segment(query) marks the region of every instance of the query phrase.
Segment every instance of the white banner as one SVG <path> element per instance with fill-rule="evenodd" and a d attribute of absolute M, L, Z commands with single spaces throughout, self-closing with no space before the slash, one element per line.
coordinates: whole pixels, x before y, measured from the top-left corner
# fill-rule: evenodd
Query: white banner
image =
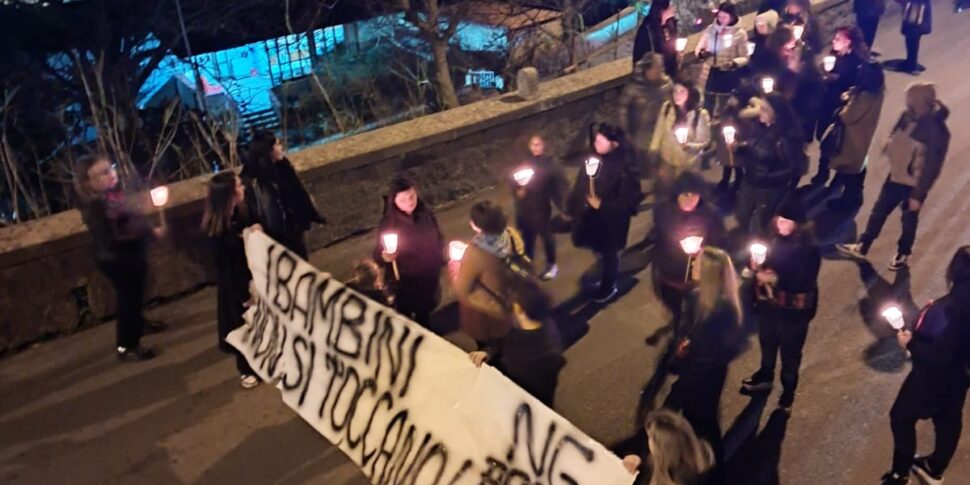
<path fill-rule="evenodd" d="M 388 308 L 362 296 L 329 275 L 319 271 L 259 231 L 247 235 L 246 249 L 258 303 L 246 315 L 247 324 L 231 333 L 227 340 L 244 354 L 256 372 L 267 382 L 277 380 L 283 401 L 326 438 L 345 452 L 374 484 L 457 485 L 540 484 L 629 485 L 633 480 L 621 460 L 491 367 L 476 368 L 462 350 Z"/>

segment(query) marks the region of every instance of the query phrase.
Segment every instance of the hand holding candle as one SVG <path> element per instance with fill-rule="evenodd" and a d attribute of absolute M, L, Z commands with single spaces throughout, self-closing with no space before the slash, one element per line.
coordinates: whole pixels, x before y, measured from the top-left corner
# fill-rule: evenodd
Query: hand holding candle
<path fill-rule="evenodd" d="M 823 62 L 823 67 L 826 72 L 832 72 L 835 66 L 836 62 L 836 57 L 831 55 L 824 57 Z"/>
<path fill-rule="evenodd" d="M 703 241 L 703 237 L 697 236 L 690 236 L 681 240 L 680 243 L 683 251 L 690 256 L 693 256 L 700 252 Z"/>
<path fill-rule="evenodd" d="M 529 167 L 525 167 L 518 170 L 513 174 L 513 178 L 520 187 L 524 187 L 531 181 L 535 174 L 535 170 Z"/>
<path fill-rule="evenodd" d="M 727 125 L 722 128 L 722 133 L 724 137 L 725 143 L 730 146 L 734 144 L 736 140 L 736 128 L 731 125 Z"/>
<path fill-rule="evenodd" d="M 601 164 L 601 160 L 595 156 L 591 156 L 585 160 L 585 169 L 589 179 L 590 196 L 595 198 L 595 186 L 594 179 L 597 175 Z"/>
<path fill-rule="evenodd" d="M 881 316 L 887 320 L 888 322 L 897 332 L 902 330 L 905 324 L 902 312 L 897 306 L 893 305 L 887 307 L 881 312 Z"/>
<path fill-rule="evenodd" d="M 460 262 L 463 258 L 468 246 L 468 244 L 464 242 L 455 240 L 449 243 L 449 259 L 453 262 Z"/>
<path fill-rule="evenodd" d="M 685 50 L 689 39 L 682 37 L 676 39 L 675 44 L 676 52 L 681 55 Z"/>
<path fill-rule="evenodd" d="M 774 90 L 775 82 L 774 78 L 770 77 L 764 77 L 761 83 L 764 94 L 771 94 Z"/>
<path fill-rule="evenodd" d="M 679 144 L 686 144 L 688 140 L 689 130 L 686 126 L 679 126 L 674 129 L 675 136 Z"/>
<path fill-rule="evenodd" d="M 382 237 L 383 244 L 385 253 L 392 256 L 397 253 L 399 240 L 398 234 L 394 233 L 385 233 Z M 391 262 L 395 279 L 400 280 L 400 276 L 397 264 L 396 259 L 392 259 Z"/>
<path fill-rule="evenodd" d="M 752 244 L 749 249 L 751 254 L 751 259 L 755 266 L 760 266 L 764 264 L 766 260 L 768 248 L 765 244 L 756 242 Z"/>

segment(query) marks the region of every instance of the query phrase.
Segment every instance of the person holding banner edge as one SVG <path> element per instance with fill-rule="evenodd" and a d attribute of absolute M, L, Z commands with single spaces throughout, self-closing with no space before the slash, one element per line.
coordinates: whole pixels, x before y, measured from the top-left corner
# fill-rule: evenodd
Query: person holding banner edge
<path fill-rule="evenodd" d="M 248 226 L 252 226 L 252 209 L 247 205 L 245 186 L 236 174 L 228 170 L 214 175 L 208 184 L 201 230 L 208 237 L 214 260 L 216 272 L 217 298 L 218 345 L 221 351 L 234 355 L 241 385 L 245 389 L 256 387 L 260 381 L 244 356 L 225 340 L 228 334 L 244 324 L 243 314 L 250 297 L 250 284 L 252 277 L 248 267 L 242 231 Z"/>

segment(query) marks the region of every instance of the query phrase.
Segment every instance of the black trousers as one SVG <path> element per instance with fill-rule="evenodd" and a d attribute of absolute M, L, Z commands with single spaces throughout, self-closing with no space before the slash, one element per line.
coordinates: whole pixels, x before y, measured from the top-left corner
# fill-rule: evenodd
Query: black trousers
<path fill-rule="evenodd" d="M 676 334 L 680 329 L 683 301 L 685 290 L 666 284 L 662 280 L 659 284 L 659 291 L 662 302 L 672 314 L 671 322 Z"/>
<path fill-rule="evenodd" d="M 733 189 L 737 190 L 742 182 L 744 175 L 742 167 L 738 166 L 732 167 L 728 166 L 724 166 L 722 170 L 722 178 L 719 184 L 721 187 L 726 189 L 730 184 L 732 173 L 734 174 L 734 184 Z"/>
<path fill-rule="evenodd" d="M 867 46 L 872 48 L 876 35 L 880 19 L 880 16 L 865 16 L 857 15 L 856 17 L 858 26 L 862 33 Z"/>
<path fill-rule="evenodd" d="M 410 295 L 402 294 L 395 300 L 395 306 L 397 311 L 417 323 L 427 328 L 429 327 L 431 314 L 437 306 L 437 302 L 433 301 L 429 301 L 425 298 L 417 298 Z"/>
<path fill-rule="evenodd" d="M 917 33 L 911 33 L 909 34 L 905 34 L 906 58 L 904 66 L 909 69 L 914 69 L 919 66 L 918 59 L 918 55 L 920 46 L 920 42 L 922 35 Z"/>
<path fill-rule="evenodd" d="M 904 382 L 890 412 L 890 419 L 894 442 L 892 471 L 906 477 L 909 473 L 917 447 L 915 425 L 920 419 L 931 419 L 934 425 L 935 443 L 934 453 L 929 457 L 929 466 L 933 472 L 942 474 L 948 466 L 957 448 L 961 436 L 962 426 L 962 416 L 968 385 L 966 381 L 956 385 L 950 381 L 942 385 L 950 388 L 941 393 L 940 382 L 933 382 L 918 374 L 911 372 Z"/>
<path fill-rule="evenodd" d="M 110 261 L 102 261 L 98 263 L 99 268 L 111 283 L 116 295 L 116 346 L 129 348 L 137 348 L 144 331 L 145 319 L 142 312 L 142 307 L 146 285 L 147 271 L 147 262 L 144 254 L 125 257 Z"/>
<path fill-rule="evenodd" d="M 736 214 L 740 227 L 749 234 L 754 235 L 766 234 L 770 222 L 778 205 L 790 189 L 789 185 L 781 184 L 777 187 L 765 189 L 751 186 L 746 179 L 742 182 L 738 197 Z"/>
<path fill-rule="evenodd" d="M 898 254 L 910 255 L 915 241 L 918 224 L 919 212 L 910 210 L 908 203 L 913 188 L 887 180 L 882 189 L 873 209 L 864 232 L 858 240 L 867 250 L 873 242 L 877 239 L 889 215 L 898 207 L 902 209 L 902 232 L 898 242 Z"/>
<path fill-rule="evenodd" d="M 861 201 L 863 196 L 864 183 L 867 171 L 865 168 L 859 174 L 853 174 L 837 173 L 831 184 L 834 187 L 842 186 L 843 190 L 842 197 L 848 200 Z"/>
<path fill-rule="evenodd" d="M 517 224 L 523 240 L 525 253 L 531 261 L 535 261 L 535 245 L 537 237 L 542 240 L 547 265 L 552 265 L 556 264 L 556 243 L 554 235 L 548 222 L 540 227 L 536 227 L 519 218 Z"/>
<path fill-rule="evenodd" d="M 249 363 L 242 353 L 237 350 L 235 352 L 235 358 L 237 371 L 240 376 L 252 375 L 256 375 Z"/>
<path fill-rule="evenodd" d="M 757 374 L 766 378 L 773 378 L 776 361 L 780 350 L 781 370 L 781 381 L 784 393 L 793 395 L 797 387 L 799 376 L 799 370 L 810 321 L 814 317 L 809 313 L 782 309 L 774 307 L 770 307 L 765 310 L 759 322 L 758 334 L 761 347 L 761 367 Z"/>
<path fill-rule="evenodd" d="M 618 251 L 610 251 L 603 253 L 599 253 L 602 266 L 600 286 L 600 291 L 604 293 L 608 292 L 611 288 L 615 286 L 618 280 L 620 259 Z"/>

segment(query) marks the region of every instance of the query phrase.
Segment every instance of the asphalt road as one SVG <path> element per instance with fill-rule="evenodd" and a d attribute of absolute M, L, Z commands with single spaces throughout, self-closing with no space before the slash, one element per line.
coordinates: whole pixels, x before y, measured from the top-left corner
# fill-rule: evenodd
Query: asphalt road
<path fill-rule="evenodd" d="M 0 483 L 297 483 L 360 484 L 367 483 L 351 462 L 282 404 L 277 391 L 265 385 L 249 392 L 240 389 L 232 361 L 216 349 L 214 289 L 207 289 L 179 301 L 151 309 L 150 315 L 171 322 L 173 330 L 147 340 L 165 352 L 151 363 L 119 365 L 112 356 L 113 326 L 104 325 L 31 348 L 0 362 Z M 944 291 L 942 268 L 957 246 L 970 243 L 970 171 L 964 168 L 970 149 L 966 126 L 970 125 L 968 14 L 954 14 L 949 3 L 936 1 L 933 35 L 924 38 L 922 63 L 929 69 L 918 79 L 934 82 L 953 112 L 948 123 L 954 135 L 947 164 L 922 213 L 912 271 L 897 276 L 885 269 L 894 254 L 899 218 L 893 217 L 871 253 L 872 266 L 827 257 L 822 270 L 822 307 L 810 330 L 794 412 L 789 419 L 773 413 L 777 392 L 766 400 L 753 400 L 737 393 L 740 380 L 755 369 L 759 357 L 756 337 L 749 335 L 749 348 L 732 364 L 722 398 L 722 424 L 727 433 L 729 484 L 873 484 L 888 467 L 892 447 L 887 413 L 909 365 L 896 348 L 891 331 L 870 313 L 873 303 L 892 297 L 921 304 Z M 659 347 L 645 345 L 644 339 L 663 325 L 667 317 L 652 292 L 646 257 L 636 254 L 624 259 L 623 297 L 606 307 L 587 305 L 577 298 L 580 275 L 590 270 L 594 260 L 561 237 L 562 273 L 549 287 L 567 315 L 560 322 L 570 343 L 555 406 L 561 414 L 610 447 L 636 433 L 635 415 L 642 388 L 654 374 Z M 855 219 L 816 212 L 825 242 L 853 239 L 857 224 L 864 224 L 887 168 L 873 165 L 868 181 L 865 205 Z M 339 275 L 349 269 L 346 264 L 369 251 L 373 239 L 363 236 L 312 255 L 313 264 Z M 914 77 L 889 73 L 889 91 L 874 146 L 880 146 L 902 108 L 904 88 Z M 876 48 L 887 59 L 903 55 L 898 16 L 885 18 Z M 471 199 L 441 212 L 441 222 L 449 237 L 468 237 L 465 215 Z M 948 484 L 970 483 L 970 441 L 964 441 L 948 474 Z M 630 243 L 642 238 L 650 224 L 648 210 L 635 220 Z M 930 427 L 920 427 L 921 451 L 932 446 Z M 510 204 L 505 190 L 493 190 L 479 195 Z M 460 336 L 451 336 L 461 346 L 469 343 Z"/>

